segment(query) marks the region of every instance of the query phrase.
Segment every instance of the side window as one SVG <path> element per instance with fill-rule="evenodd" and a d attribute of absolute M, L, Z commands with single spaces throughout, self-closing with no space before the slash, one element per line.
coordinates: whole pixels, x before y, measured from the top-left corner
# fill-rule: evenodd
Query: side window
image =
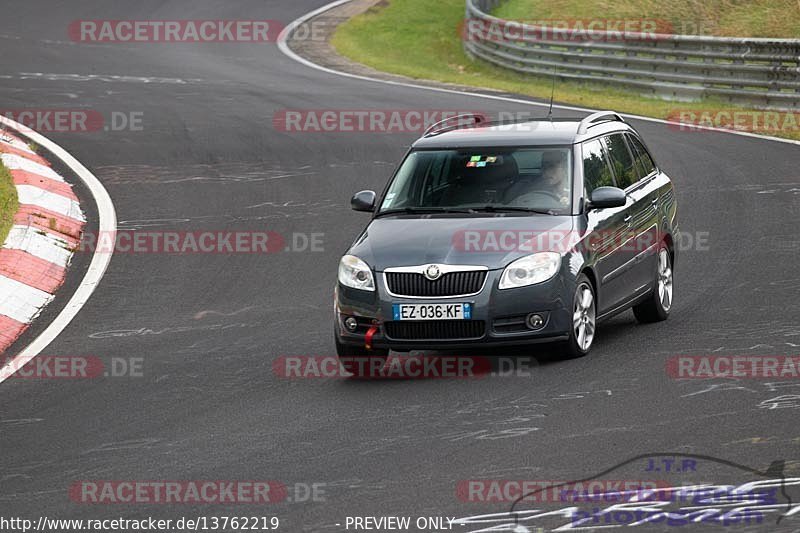
<path fill-rule="evenodd" d="M 623 135 L 623 133 L 609 135 L 605 138 L 610 160 L 617 180 L 618 187 L 624 189 L 637 182 L 639 178 L 633 159 L 629 151 Z"/>
<path fill-rule="evenodd" d="M 582 150 L 584 177 L 586 192 L 589 194 L 595 189 L 602 186 L 614 186 L 612 175 L 605 156 L 603 152 L 602 144 L 599 139 L 596 139 L 583 143 Z"/>
<path fill-rule="evenodd" d="M 642 177 L 645 177 L 655 171 L 656 167 L 651 157 L 642 143 L 635 135 L 629 134 L 627 135 L 635 155 L 636 163 Z"/>

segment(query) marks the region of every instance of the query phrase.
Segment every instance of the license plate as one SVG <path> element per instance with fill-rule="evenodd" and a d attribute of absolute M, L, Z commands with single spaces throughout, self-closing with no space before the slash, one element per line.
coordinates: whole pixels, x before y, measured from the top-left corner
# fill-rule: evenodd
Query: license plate
<path fill-rule="evenodd" d="M 393 304 L 393 319 L 397 321 L 404 320 L 458 320 L 471 319 L 471 313 L 472 309 L 470 303 L 445 303 L 440 304 Z"/>

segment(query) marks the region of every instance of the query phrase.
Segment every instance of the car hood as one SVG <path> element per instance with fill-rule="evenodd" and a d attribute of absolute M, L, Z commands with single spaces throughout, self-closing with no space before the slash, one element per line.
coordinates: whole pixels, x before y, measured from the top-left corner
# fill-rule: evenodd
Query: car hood
<path fill-rule="evenodd" d="M 563 251 L 564 245 L 560 239 L 573 235 L 573 216 L 532 215 L 527 216 L 477 217 L 438 217 L 424 218 L 404 216 L 374 219 L 352 246 L 349 253 L 362 259 L 378 272 L 391 267 L 423 265 L 429 263 L 485 266 L 491 269 L 502 269 L 515 259 L 537 251 Z"/>

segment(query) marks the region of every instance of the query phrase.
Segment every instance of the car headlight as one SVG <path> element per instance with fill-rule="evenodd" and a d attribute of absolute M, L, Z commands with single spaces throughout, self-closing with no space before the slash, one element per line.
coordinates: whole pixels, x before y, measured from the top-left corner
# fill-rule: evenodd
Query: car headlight
<path fill-rule="evenodd" d="M 499 289 L 506 289 L 531 285 L 543 282 L 552 278 L 559 270 L 561 263 L 561 254 L 554 252 L 541 252 L 523 257 L 514 261 L 507 266 L 501 277 L 499 285 Z"/>
<path fill-rule="evenodd" d="M 375 285 L 372 271 L 366 263 L 357 257 L 350 255 L 345 255 L 340 262 L 338 273 L 338 278 L 339 282 L 348 287 L 362 290 L 375 291 Z"/>

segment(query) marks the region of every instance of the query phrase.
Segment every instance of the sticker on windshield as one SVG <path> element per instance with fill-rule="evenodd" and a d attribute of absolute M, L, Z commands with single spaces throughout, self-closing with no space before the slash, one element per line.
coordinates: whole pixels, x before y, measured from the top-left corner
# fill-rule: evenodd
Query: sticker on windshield
<path fill-rule="evenodd" d="M 472 155 L 470 159 L 466 164 L 467 167 L 485 167 L 489 164 L 502 164 L 502 158 L 498 156 Z"/>

